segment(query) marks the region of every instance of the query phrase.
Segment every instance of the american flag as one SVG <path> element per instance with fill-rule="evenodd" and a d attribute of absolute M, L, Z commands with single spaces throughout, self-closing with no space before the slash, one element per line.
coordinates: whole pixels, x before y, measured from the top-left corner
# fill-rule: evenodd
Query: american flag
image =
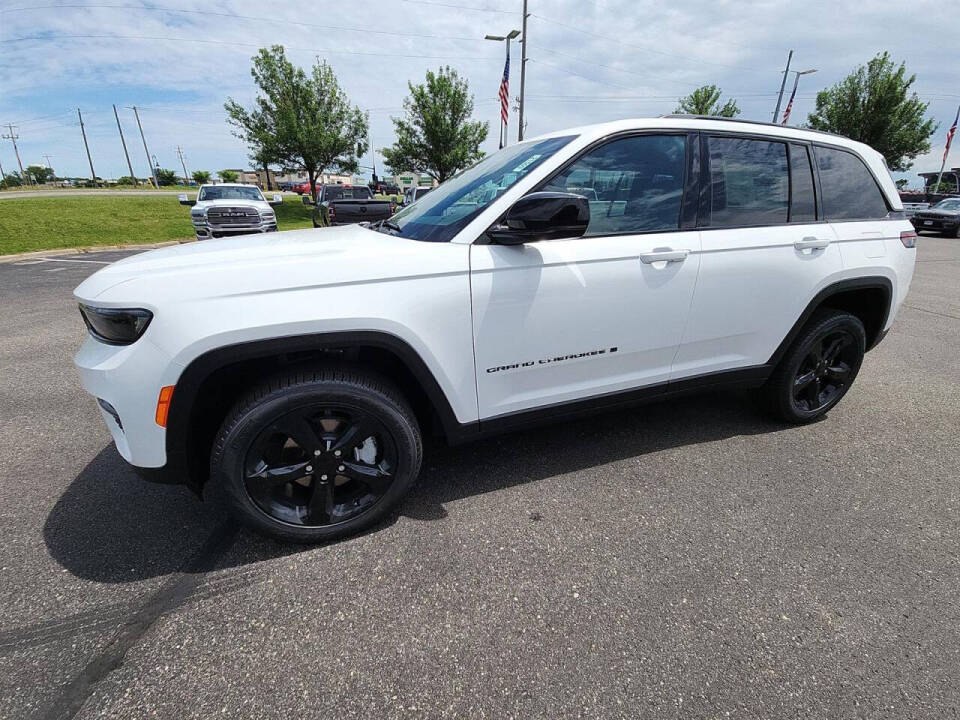
<path fill-rule="evenodd" d="M 504 125 L 506 125 L 508 120 L 509 94 L 509 70 L 510 64 L 509 51 L 508 47 L 505 65 L 499 91 L 499 95 L 501 107 L 501 118 Z"/>
<path fill-rule="evenodd" d="M 946 137 L 946 145 L 943 157 L 942 164 L 946 164 L 946 159 L 949 152 L 952 140 L 957 131 L 958 121 L 960 121 L 960 107 L 958 107 L 958 111 L 952 126 L 948 129 Z"/>
<path fill-rule="evenodd" d="M 782 118 L 781 125 L 786 125 L 788 120 L 791 113 L 796 91 L 796 85 L 792 92 L 787 105 L 784 111 Z"/>

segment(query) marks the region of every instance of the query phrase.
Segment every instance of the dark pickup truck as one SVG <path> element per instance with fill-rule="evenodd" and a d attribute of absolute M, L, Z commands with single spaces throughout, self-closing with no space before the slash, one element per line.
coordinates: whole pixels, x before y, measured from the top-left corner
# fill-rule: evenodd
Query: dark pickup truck
<path fill-rule="evenodd" d="M 325 185 L 319 188 L 317 201 L 312 214 L 313 226 L 318 227 L 383 221 L 390 217 L 395 209 L 393 202 L 386 200 L 376 200 L 367 186 L 336 185 Z M 305 204 L 313 204 L 308 194 L 302 198 Z"/>

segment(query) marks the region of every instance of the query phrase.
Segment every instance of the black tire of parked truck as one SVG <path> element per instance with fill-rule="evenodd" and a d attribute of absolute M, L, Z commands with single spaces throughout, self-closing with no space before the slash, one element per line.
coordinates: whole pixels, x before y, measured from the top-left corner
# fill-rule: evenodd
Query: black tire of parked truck
<path fill-rule="evenodd" d="M 861 366 L 866 347 L 866 334 L 862 322 L 855 316 L 847 312 L 827 308 L 816 311 L 788 350 L 761 391 L 762 398 L 767 408 L 779 419 L 796 424 L 811 423 L 823 416 L 841 400 L 853 383 Z"/>
<path fill-rule="evenodd" d="M 211 455 L 211 481 L 219 484 L 230 510 L 240 521 L 258 532 L 277 539 L 301 543 L 318 543 L 354 534 L 383 518 L 402 498 L 418 474 L 422 457 L 422 440 L 416 419 L 406 400 L 389 381 L 373 373 L 328 366 L 279 375 L 251 391 L 236 404 L 222 424 Z"/>

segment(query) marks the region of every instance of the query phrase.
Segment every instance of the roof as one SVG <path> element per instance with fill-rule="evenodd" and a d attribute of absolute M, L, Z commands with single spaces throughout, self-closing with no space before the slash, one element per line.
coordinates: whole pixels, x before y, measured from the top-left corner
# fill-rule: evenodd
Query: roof
<path fill-rule="evenodd" d="M 715 116 L 671 115 L 648 118 L 633 118 L 566 129 L 545 134 L 529 140 L 538 140 L 573 135 L 589 138 L 600 138 L 613 133 L 634 130 L 657 129 L 710 130 L 724 130 L 732 132 L 750 132 L 758 134 L 809 141 L 823 141 L 827 139 L 834 144 L 861 150 L 869 146 L 841 135 L 821 131 L 782 125 L 766 122 L 727 118 Z"/>

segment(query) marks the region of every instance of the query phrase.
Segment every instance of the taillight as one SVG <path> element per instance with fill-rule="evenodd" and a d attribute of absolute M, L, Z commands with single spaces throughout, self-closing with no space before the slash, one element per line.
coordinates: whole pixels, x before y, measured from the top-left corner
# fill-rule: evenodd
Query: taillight
<path fill-rule="evenodd" d="M 917 233 L 914 231 L 902 231 L 900 234 L 900 239 L 902 243 L 905 248 L 915 248 L 917 240 Z"/>
<path fill-rule="evenodd" d="M 329 215 L 330 220 L 333 221 L 334 220 L 336 215 L 334 206 L 331 204 L 328 209 Z"/>

